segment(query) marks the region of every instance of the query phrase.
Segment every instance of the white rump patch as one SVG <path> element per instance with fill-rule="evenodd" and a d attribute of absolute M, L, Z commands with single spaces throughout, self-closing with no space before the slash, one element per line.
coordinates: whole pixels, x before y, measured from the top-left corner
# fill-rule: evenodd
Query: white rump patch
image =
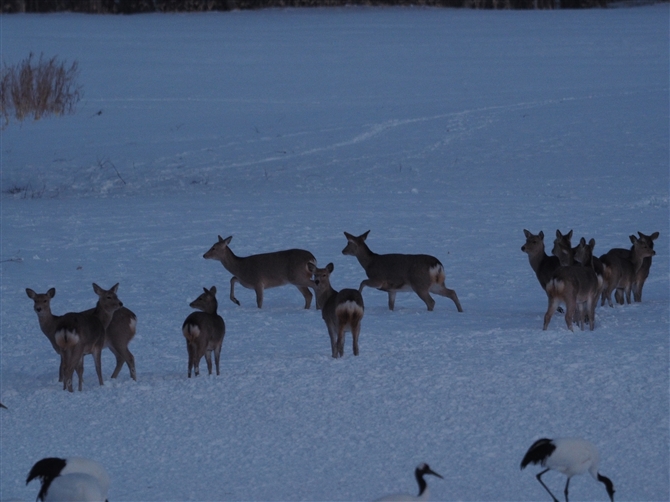
<path fill-rule="evenodd" d="M 56 344 L 62 348 L 65 348 L 73 346 L 79 343 L 79 336 L 77 332 L 72 330 L 66 329 L 61 329 L 56 332 L 55 336 Z"/>
<path fill-rule="evenodd" d="M 350 300 L 340 304 L 336 307 L 336 315 L 340 316 L 343 314 L 352 315 L 356 314 L 362 318 L 364 310 L 360 305 L 353 301 Z"/>
<path fill-rule="evenodd" d="M 136 331 L 137 319 L 134 317 L 130 319 L 129 326 L 130 331 L 134 334 Z"/>
<path fill-rule="evenodd" d="M 184 337 L 188 340 L 193 340 L 197 339 L 200 335 L 200 329 L 198 325 L 194 324 L 188 324 L 183 327 L 183 333 Z"/>
<path fill-rule="evenodd" d="M 432 282 L 442 283 L 444 279 L 444 269 L 442 265 L 443 264 L 437 264 L 429 269 L 429 274 Z"/>

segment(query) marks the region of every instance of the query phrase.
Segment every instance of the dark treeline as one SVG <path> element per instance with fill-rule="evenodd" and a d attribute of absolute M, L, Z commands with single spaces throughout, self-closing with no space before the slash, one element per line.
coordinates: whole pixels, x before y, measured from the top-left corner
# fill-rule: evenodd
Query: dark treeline
<path fill-rule="evenodd" d="M 273 7 L 319 7 L 353 5 L 382 6 L 412 5 L 485 9 L 549 9 L 560 8 L 567 9 L 601 7 L 606 7 L 608 0 L 0 0 L 0 12 L 7 13 L 23 12 L 38 13 L 65 11 L 92 13 L 111 13 L 124 14 L 154 12 L 199 11 L 222 11 L 238 9 L 257 9 Z"/>

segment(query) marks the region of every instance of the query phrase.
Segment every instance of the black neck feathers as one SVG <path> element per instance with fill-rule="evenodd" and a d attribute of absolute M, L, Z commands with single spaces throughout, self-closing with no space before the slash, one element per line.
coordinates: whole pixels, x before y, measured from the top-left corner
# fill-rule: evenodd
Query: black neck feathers
<path fill-rule="evenodd" d="M 53 479 L 59 476 L 61 472 L 66 466 L 66 459 L 49 457 L 51 458 L 45 458 L 35 463 L 28 475 L 26 482 L 27 485 L 32 479 L 40 478 L 42 482 L 42 486 L 40 492 L 38 493 L 37 500 L 43 500 Z"/>
<path fill-rule="evenodd" d="M 530 464 L 538 464 L 544 466 L 548 457 L 553 453 L 556 447 L 552 440 L 545 438 L 543 438 L 536 441 L 529 449 L 522 460 L 520 468 L 523 469 Z"/>
<path fill-rule="evenodd" d="M 614 494 L 615 492 L 612 481 L 608 478 L 598 473 L 597 479 L 605 485 L 606 489 L 611 501 L 612 502 L 614 501 Z"/>

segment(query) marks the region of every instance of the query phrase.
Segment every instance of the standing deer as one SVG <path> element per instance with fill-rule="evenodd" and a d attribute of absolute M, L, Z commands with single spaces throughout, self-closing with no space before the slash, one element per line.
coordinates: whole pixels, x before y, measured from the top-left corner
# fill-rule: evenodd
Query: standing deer
<path fill-rule="evenodd" d="M 585 314 L 588 316 L 590 330 L 594 330 L 595 320 L 595 309 L 600 286 L 603 283 L 598 281 L 595 271 L 589 267 L 573 265 L 574 266 L 559 267 L 554 273 L 546 288 L 548 299 L 548 308 L 544 318 L 543 330 L 547 329 L 552 316 L 561 301 L 566 305 L 565 321 L 569 329 L 573 331 L 572 324 L 575 320 L 575 312 L 579 315 L 580 327 L 583 331 Z"/>
<path fill-rule="evenodd" d="M 366 286 L 388 292 L 388 302 L 389 310 L 394 310 L 395 296 L 397 291 L 414 291 L 426 304 L 428 311 L 433 311 L 435 301 L 428 293 L 432 292 L 450 298 L 456 305 L 458 312 L 463 312 L 455 290 L 446 288 L 444 267 L 438 259 L 430 255 L 388 254 L 377 254 L 371 251 L 365 243 L 370 230 L 357 237 L 345 232 L 348 243 L 341 254 L 355 256 L 365 271 L 368 279 L 361 282 L 359 292 Z"/>
<path fill-rule="evenodd" d="M 619 304 L 624 304 L 624 295 L 627 303 L 631 303 L 630 295 L 636 280 L 646 258 L 650 258 L 656 254 L 652 247 L 647 240 L 638 239 L 632 234 L 630 238 L 633 245 L 627 258 L 622 257 L 621 250 L 615 248 L 599 258 L 605 267 L 607 287 L 603 290 L 601 298 L 601 305 L 604 305 L 606 300 L 610 306 L 613 306 L 611 299 L 611 295 L 612 291 L 617 290 L 617 300 Z"/>
<path fill-rule="evenodd" d="M 134 337 L 136 332 L 137 318 L 135 314 L 126 307 L 123 307 L 114 312 L 111 322 L 105 331 L 105 347 L 110 349 L 116 360 L 116 365 L 111 377 L 113 379 L 117 378 L 122 368 L 124 363 L 128 366 L 131 378 L 136 381 L 135 359 L 128 347 L 129 343 Z M 84 311 L 84 314 L 93 314 L 96 308 Z"/>
<path fill-rule="evenodd" d="M 243 287 L 255 290 L 258 309 L 262 307 L 264 289 L 276 287 L 288 284 L 294 284 L 305 298 L 305 309 L 310 309 L 312 294 L 308 288 L 316 289 L 311 277 L 310 267 L 316 265 L 316 260 L 311 252 L 300 249 L 292 249 L 243 257 L 238 257 L 230 250 L 229 246 L 232 236 L 223 239 L 219 234 L 218 241 L 202 256 L 206 259 L 218 260 L 234 276 L 231 278 L 230 299 L 239 306 L 241 304 L 234 296 L 234 283 L 239 282 Z"/>
<path fill-rule="evenodd" d="M 353 340 L 353 352 L 355 356 L 359 356 L 359 347 L 358 342 L 360 331 L 360 323 L 364 314 L 364 305 L 361 293 L 354 289 L 343 289 L 338 292 L 332 288 L 329 278 L 334 269 L 333 263 L 329 263 L 325 268 L 314 268 L 313 273 L 316 286 L 317 306 L 322 309 L 322 317 L 327 327 L 331 343 L 332 358 L 343 357 L 344 350 L 345 332 L 350 330 Z"/>
<path fill-rule="evenodd" d="M 635 276 L 632 288 L 634 301 L 637 302 L 641 302 L 642 298 L 642 290 L 649 273 L 652 262 L 652 257 L 648 256 L 643 259 L 642 265 L 637 272 Z M 649 247 L 653 250 L 654 242 L 659 236 L 659 232 L 655 232 L 650 235 L 644 234 L 638 231 L 639 240 L 647 243 Z M 617 255 L 622 258 L 630 259 L 632 248 L 630 250 L 618 248 L 614 248 L 609 252 Z M 618 304 L 623 304 L 623 297 L 620 291 L 618 289 L 614 294 Z M 634 242 L 635 236 L 633 235 L 628 236 L 633 244 Z"/>
<path fill-rule="evenodd" d="M 552 277 L 557 268 L 560 267 L 560 260 L 555 256 L 546 255 L 544 243 L 544 235 L 542 231 L 537 235 L 532 234 L 529 230 L 524 229 L 524 233 L 526 237 L 526 242 L 521 248 L 522 251 L 528 254 L 530 264 L 542 288 L 546 291 L 546 286 Z"/>
<path fill-rule="evenodd" d="M 50 304 L 51 299 L 55 296 L 56 292 L 55 288 L 50 288 L 45 294 L 39 294 L 30 288 L 26 288 L 27 296 L 34 301 L 34 311 L 36 312 L 41 330 L 48 339 L 57 354 L 61 356 L 61 350 L 56 342 L 55 335 L 58 328 L 58 324 L 61 316 L 54 316 L 51 311 Z M 61 357 L 61 363 L 59 369 L 59 382 L 63 382 L 63 361 Z"/>
<path fill-rule="evenodd" d="M 182 326 L 182 333 L 186 340 L 188 356 L 188 378 L 191 378 L 192 369 L 194 369 L 195 376 L 199 376 L 199 365 L 201 358 L 205 356 L 209 374 L 212 374 L 211 352 L 214 351 L 216 370 L 216 374 L 220 376 L 220 353 L 225 333 L 225 324 L 221 316 L 217 314 L 218 303 L 216 299 L 216 287 L 212 285 L 211 289 L 203 288 L 204 292 L 188 306 L 201 311 L 191 313 L 185 320 Z"/>
<path fill-rule="evenodd" d="M 67 313 L 59 319 L 55 337 L 56 342 L 61 351 L 63 368 L 63 388 L 73 392 L 72 382 L 73 374 L 76 369 L 79 379 L 79 392 L 83 388 L 83 357 L 88 354 L 93 355 L 96 371 L 100 385 L 103 385 L 101 365 L 101 353 L 105 343 L 105 331 L 111 322 L 114 312 L 124 306 L 117 296 L 118 283 L 108 290 L 103 289 L 93 282 L 93 290 L 98 296 L 98 302 L 95 309 L 81 313 Z"/>

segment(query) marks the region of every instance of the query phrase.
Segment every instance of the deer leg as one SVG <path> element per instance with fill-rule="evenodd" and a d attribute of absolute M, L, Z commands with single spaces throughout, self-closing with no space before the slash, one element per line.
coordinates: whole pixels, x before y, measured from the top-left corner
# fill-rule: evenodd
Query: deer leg
<path fill-rule="evenodd" d="M 338 327 L 337 342 L 337 349 L 339 357 L 343 357 L 344 350 L 345 332 L 345 328 L 343 324 L 340 324 L 339 329 Z"/>
<path fill-rule="evenodd" d="M 396 291 L 388 291 L 388 304 L 389 310 L 393 311 L 394 309 L 395 299 L 396 295 Z"/>
<path fill-rule="evenodd" d="M 94 361 L 96 371 L 99 381 L 99 385 L 103 386 L 103 381 L 101 363 L 101 357 L 102 347 L 95 347 L 92 354 Z M 83 361 L 82 362 L 82 368 L 83 366 Z M 82 358 L 83 359 L 83 355 Z"/>
<path fill-rule="evenodd" d="M 559 303 L 559 299 L 555 299 L 555 300 L 548 296 L 548 308 L 545 314 L 544 319 L 543 330 L 547 330 L 547 328 L 554 313 Z"/>
<path fill-rule="evenodd" d="M 439 288 L 430 290 L 433 292 L 440 295 L 448 298 L 453 301 L 457 308 L 458 312 L 463 312 L 460 302 L 455 291 L 446 287 L 444 284 L 439 284 Z"/>
<path fill-rule="evenodd" d="M 236 282 L 239 282 L 239 279 L 237 277 L 233 276 L 230 281 L 230 297 L 231 301 L 239 306 L 240 302 L 235 298 L 234 291 L 234 287 Z"/>
<path fill-rule="evenodd" d="M 566 483 L 564 491 L 565 498 L 565 502 L 568 502 L 568 489 L 571 477 L 568 477 Z"/>
<path fill-rule="evenodd" d="M 352 324 L 353 351 L 354 356 L 359 356 L 359 345 L 358 343 L 360 331 L 360 320 L 355 320 Z"/>
<path fill-rule="evenodd" d="M 216 372 L 217 376 L 220 375 L 220 353 L 222 345 L 222 340 L 221 343 L 217 343 L 217 344 L 214 350 L 214 355 L 216 368 Z"/>
<path fill-rule="evenodd" d="M 297 286 L 297 287 L 303 296 L 305 300 L 305 309 L 310 309 L 313 295 L 312 294 L 308 287 L 304 286 Z"/>
<path fill-rule="evenodd" d="M 264 290 L 262 283 L 261 285 L 256 286 L 255 290 L 256 294 L 257 307 L 260 309 L 260 307 L 261 309 L 263 304 Z"/>
<path fill-rule="evenodd" d="M 119 351 L 111 345 L 108 346 L 108 347 L 115 357 L 116 361 L 116 365 L 114 370 L 110 378 L 113 379 L 117 378 L 118 375 L 124 363 L 124 360 Z"/>
<path fill-rule="evenodd" d="M 545 469 L 545 470 L 537 474 L 536 477 L 537 479 L 547 492 L 549 493 L 553 500 L 553 502 L 559 502 L 558 500 L 544 483 L 541 478 L 542 474 L 543 475 L 551 469 Z"/>
<path fill-rule="evenodd" d="M 192 344 L 187 341 L 188 365 L 188 378 L 191 378 L 192 373 L 192 369 L 194 365 L 194 357 Z"/>
<path fill-rule="evenodd" d="M 576 304 L 574 299 L 570 298 L 571 299 L 566 299 L 566 310 L 565 319 L 567 326 L 570 331 L 574 332 L 572 325 L 575 316 Z"/>
<path fill-rule="evenodd" d="M 212 373 L 212 368 L 211 349 L 205 351 L 205 357 L 208 370 L 208 374 L 211 375 Z"/>
<path fill-rule="evenodd" d="M 337 345 L 337 334 L 334 329 L 329 326 L 328 327 L 328 331 L 331 344 L 331 353 L 333 358 L 337 358 L 338 356 Z"/>
<path fill-rule="evenodd" d="M 433 311 L 435 303 L 435 301 L 430 295 L 428 291 L 429 290 L 418 290 L 413 288 L 416 294 L 423 300 L 427 307 L 428 312 L 429 311 Z"/>

